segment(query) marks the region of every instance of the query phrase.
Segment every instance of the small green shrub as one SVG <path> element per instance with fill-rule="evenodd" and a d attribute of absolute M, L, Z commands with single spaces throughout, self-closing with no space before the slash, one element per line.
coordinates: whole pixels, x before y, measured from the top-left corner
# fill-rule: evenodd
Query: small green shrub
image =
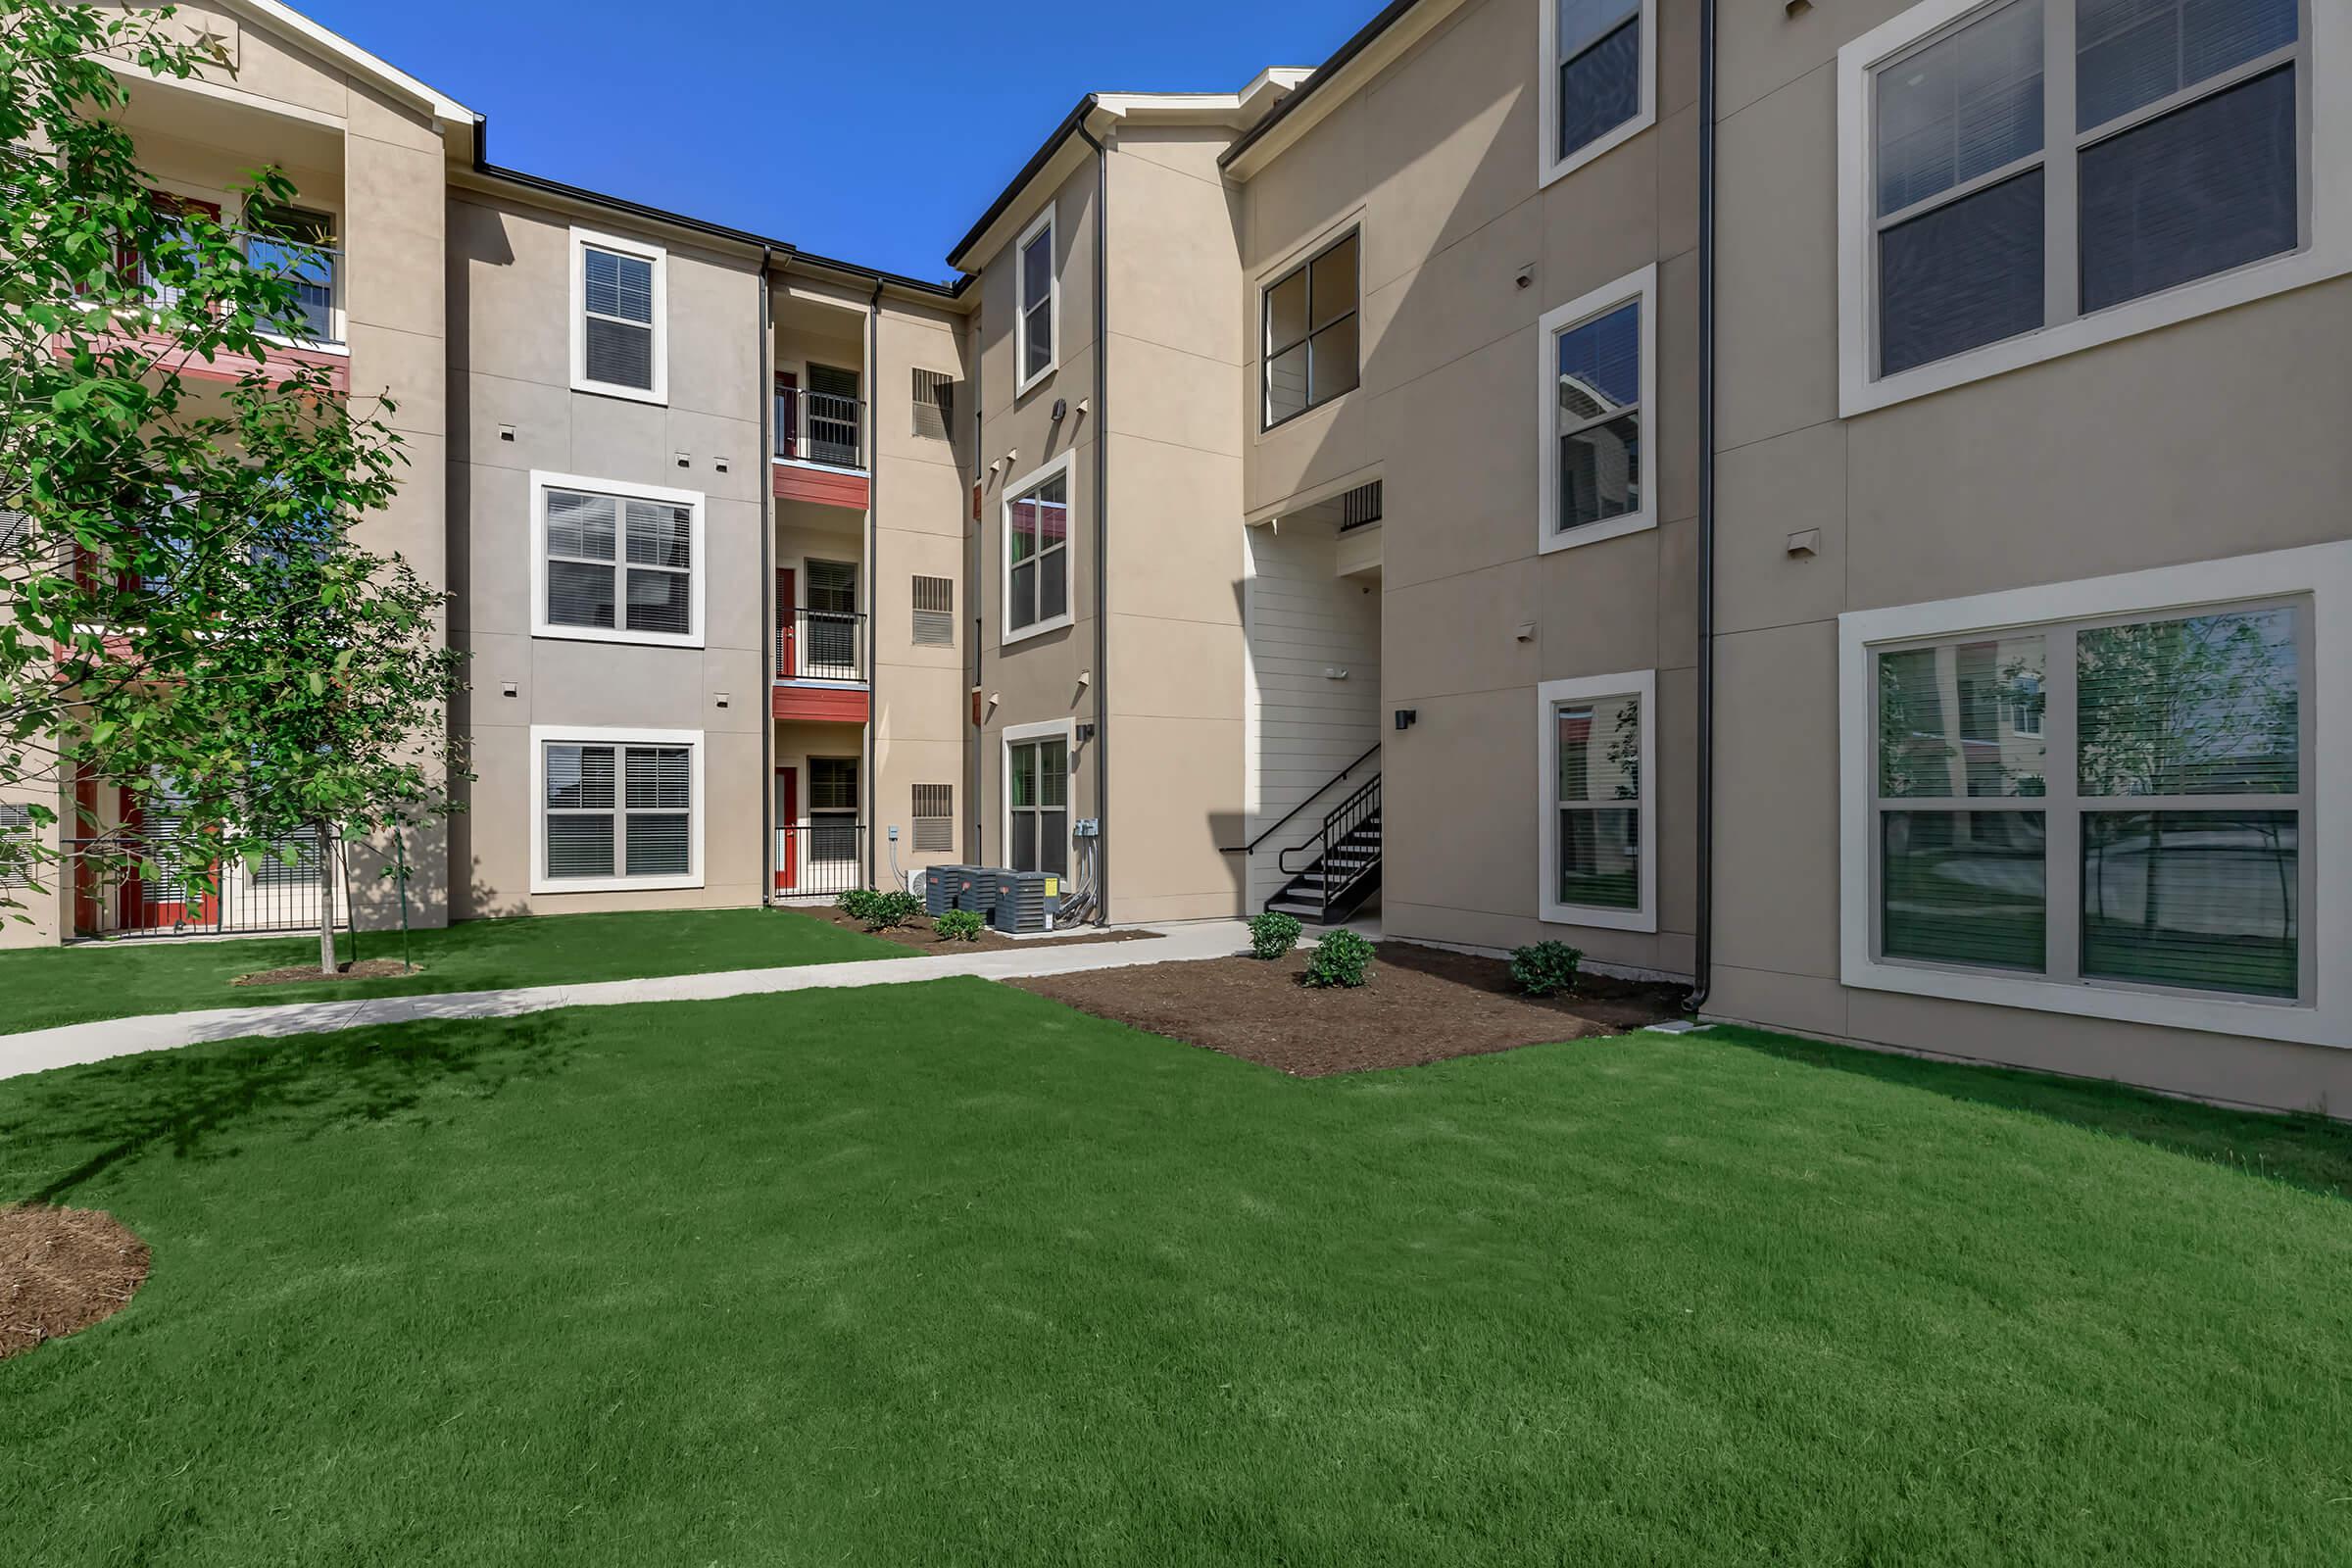
<path fill-rule="evenodd" d="M 872 894 L 872 901 L 861 917 L 869 931 L 891 930 L 906 927 L 923 914 L 923 903 L 912 894 L 901 890 Z"/>
<path fill-rule="evenodd" d="M 1513 950 L 1508 972 L 1514 984 L 1527 996 L 1542 998 L 1571 992 L 1576 983 L 1584 952 L 1565 943 L 1547 940 Z"/>
<path fill-rule="evenodd" d="M 844 892 L 837 901 L 837 907 L 852 917 L 860 921 L 870 920 L 876 901 L 882 896 L 878 891 L 866 888 L 858 888 Z"/>
<path fill-rule="evenodd" d="M 1304 979 L 1306 985 L 1317 988 L 1356 988 L 1365 983 L 1373 956 L 1373 945 L 1358 934 L 1342 929 L 1333 931 L 1322 937 L 1313 951 Z"/>
<path fill-rule="evenodd" d="M 1265 911 L 1252 917 L 1248 921 L 1252 955 L 1259 959 L 1271 960 L 1283 957 L 1294 948 L 1302 932 L 1302 926 L 1295 916 L 1277 911 Z"/>
<path fill-rule="evenodd" d="M 980 912 L 964 909 L 950 909 L 934 917 L 932 922 L 935 932 L 943 938 L 968 942 L 976 941 L 987 924 Z"/>

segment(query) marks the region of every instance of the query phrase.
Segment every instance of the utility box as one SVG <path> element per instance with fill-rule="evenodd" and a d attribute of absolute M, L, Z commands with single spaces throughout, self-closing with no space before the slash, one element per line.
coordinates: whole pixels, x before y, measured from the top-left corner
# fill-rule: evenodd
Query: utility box
<path fill-rule="evenodd" d="M 990 922 L 995 929 L 1009 935 L 1053 931 L 1054 913 L 1060 901 L 1062 878 L 1054 874 L 1036 872 L 1000 871 L 989 873 L 995 884 L 996 895 Z"/>

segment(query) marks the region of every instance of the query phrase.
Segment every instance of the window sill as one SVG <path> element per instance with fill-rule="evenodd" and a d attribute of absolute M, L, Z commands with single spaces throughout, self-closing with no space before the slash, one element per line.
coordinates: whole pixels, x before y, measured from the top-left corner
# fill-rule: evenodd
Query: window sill
<path fill-rule="evenodd" d="M 1542 906 L 1540 918 L 1545 925 L 1622 930 L 1654 934 L 1659 928 L 1654 910 L 1633 910 L 1558 906 L 1546 902 Z"/>
<path fill-rule="evenodd" d="M 1058 356 L 1038 370 L 1016 384 L 1015 397 L 1016 402 L 1025 398 L 1033 391 L 1055 375 L 1059 368 Z"/>
<path fill-rule="evenodd" d="M 540 876 L 533 876 L 530 892 L 534 895 L 583 894 L 699 890 L 705 886 L 705 879 L 697 873 L 684 876 L 659 877 L 630 877 L 620 876 L 604 878 L 553 879 Z"/>
<path fill-rule="evenodd" d="M 570 389 L 575 392 L 625 400 L 651 405 L 667 407 L 666 388 L 644 389 L 598 382 L 582 377 L 574 377 L 570 383 Z"/>
<path fill-rule="evenodd" d="M 701 650 L 706 646 L 704 638 L 698 635 L 680 636 L 535 623 L 532 632 L 533 640 L 584 642 L 659 648 Z"/>
<path fill-rule="evenodd" d="M 1646 109 L 1562 159 L 1551 159 L 1547 153 L 1540 155 L 1539 189 L 1544 188 L 1589 165 L 1656 123 L 1655 110 Z"/>
<path fill-rule="evenodd" d="M 1603 520 L 1565 530 L 1550 527 L 1547 519 L 1540 520 L 1539 554 L 1551 554 L 1591 545 L 1655 528 L 1657 524 L 1654 509 L 1645 512 Z"/>
<path fill-rule="evenodd" d="M 1074 624 L 1074 615 L 1066 614 L 1041 621 L 1022 629 L 1004 631 L 1000 642 L 1000 648 L 1006 648 L 1057 630 L 1064 629 Z"/>

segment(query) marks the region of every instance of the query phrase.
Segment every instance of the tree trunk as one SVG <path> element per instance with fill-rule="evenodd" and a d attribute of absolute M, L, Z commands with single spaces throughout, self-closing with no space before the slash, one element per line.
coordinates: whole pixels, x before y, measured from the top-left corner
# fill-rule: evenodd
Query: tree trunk
<path fill-rule="evenodd" d="M 335 929 L 336 880 L 334 873 L 333 842 L 327 824 L 319 823 L 315 829 L 319 864 L 319 931 L 321 975 L 332 976 L 338 972 L 335 951 Z"/>

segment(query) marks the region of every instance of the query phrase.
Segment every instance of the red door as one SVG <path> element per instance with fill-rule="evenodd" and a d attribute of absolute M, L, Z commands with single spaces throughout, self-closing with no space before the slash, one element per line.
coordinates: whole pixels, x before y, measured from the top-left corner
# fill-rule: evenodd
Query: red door
<path fill-rule="evenodd" d="M 776 567 L 775 572 L 775 608 L 777 638 L 777 679 L 793 679 L 797 672 L 796 621 L 795 609 L 797 585 L 796 567 Z"/>
<path fill-rule="evenodd" d="M 799 837 L 797 829 L 799 814 L 798 788 L 798 768 L 793 766 L 776 767 L 775 803 L 779 847 L 775 872 L 775 885 L 778 890 L 790 890 L 797 886 L 797 864 L 799 858 Z"/>

